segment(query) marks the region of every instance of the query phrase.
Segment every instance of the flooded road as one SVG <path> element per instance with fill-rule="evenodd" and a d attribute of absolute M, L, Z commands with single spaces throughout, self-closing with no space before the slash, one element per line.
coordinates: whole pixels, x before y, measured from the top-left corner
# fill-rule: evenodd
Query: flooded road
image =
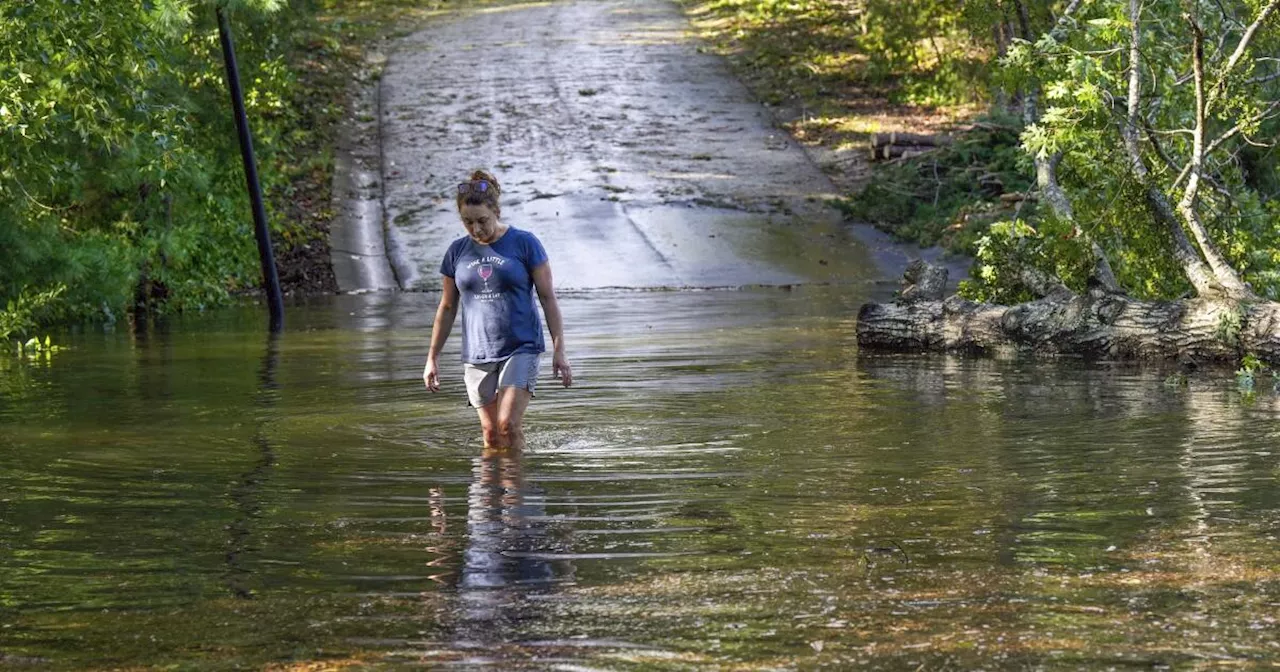
<path fill-rule="evenodd" d="M 536 233 L 554 255 L 557 286 L 568 289 L 731 287 L 898 277 L 910 258 L 939 251 L 906 251 L 872 226 L 847 224 L 828 201 L 838 195 L 831 182 L 731 73 L 725 60 L 701 47 L 679 7 L 665 0 L 595 0 L 521 3 L 454 11 L 387 46 L 385 67 L 350 131 L 351 157 L 341 152 L 335 193 L 347 196 L 334 230 L 334 269 L 343 291 L 392 287 L 438 291 L 440 258 L 450 242 L 461 234 L 455 203 L 456 186 L 478 167 L 492 172 L 503 186 L 502 220 Z M 953 281 L 968 269 L 952 263 Z"/>
<path fill-rule="evenodd" d="M 456 371 L 446 366 L 443 394 L 426 395 L 419 380 L 435 296 L 414 294 L 331 297 L 292 309 L 289 332 L 270 344 L 258 310 L 185 317 L 141 332 L 76 335 L 51 364 L 7 369 L 0 381 L 0 665 L 36 669 L 304 667 L 309 660 L 400 669 L 487 665 L 495 669 L 846 669 L 858 663 L 898 669 L 1261 666 L 1277 657 L 1280 403 L 1269 389 L 1250 400 L 1219 381 L 1167 386 L 1165 371 L 1090 365 L 867 356 L 855 351 L 852 318 L 867 292 L 856 286 L 733 291 L 592 293 L 564 296 L 568 341 L 580 386 L 564 391 L 544 382 L 528 417 L 529 448 L 523 456 L 485 456 Z"/>

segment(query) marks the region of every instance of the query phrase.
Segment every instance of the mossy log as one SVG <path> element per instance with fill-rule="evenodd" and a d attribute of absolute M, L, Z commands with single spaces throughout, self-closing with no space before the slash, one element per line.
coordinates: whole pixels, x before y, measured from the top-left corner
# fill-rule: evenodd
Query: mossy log
<path fill-rule="evenodd" d="M 1177 359 L 1187 361 L 1234 361 L 1249 353 L 1270 364 L 1280 364 L 1280 303 L 1266 301 L 1244 303 L 1228 299 L 1197 298 L 1175 301 L 1140 301 L 1096 287 L 1083 294 L 1060 291 L 1027 303 L 1011 306 L 976 303 L 957 296 L 942 299 L 938 277 L 945 287 L 946 270 L 926 265 L 927 269 L 907 269 L 908 286 L 895 302 L 864 304 L 858 313 L 857 340 L 861 348 L 902 352 L 956 352 L 987 354 L 1013 351 L 1037 354 L 1078 356 L 1101 359 Z M 928 289 L 922 289 L 919 280 L 927 279 Z"/>

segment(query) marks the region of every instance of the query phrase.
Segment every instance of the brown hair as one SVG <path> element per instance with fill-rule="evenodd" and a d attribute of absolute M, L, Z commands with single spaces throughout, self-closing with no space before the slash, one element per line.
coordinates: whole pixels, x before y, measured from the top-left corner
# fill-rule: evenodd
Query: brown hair
<path fill-rule="evenodd" d="M 472 190 L 465 193 L 458 193 L 456 199 L 458 209 L 460 210 L 464 204 L 489 206 L 496 214 L 500 214 L 499 198 L 501 194 L 501 188 L 496 178 L 491 174 L 483 170 L 478 169 L 473 172 L 468 181 L 473 184 L 479 181 L 487 181 L 489 186 L 484 192 Z"/>

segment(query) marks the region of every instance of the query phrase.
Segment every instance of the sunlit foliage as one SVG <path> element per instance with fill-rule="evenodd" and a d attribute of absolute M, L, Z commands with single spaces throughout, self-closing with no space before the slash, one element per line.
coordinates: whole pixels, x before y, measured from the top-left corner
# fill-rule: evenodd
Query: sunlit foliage
<path fill-rule="evenodd" d="M 0 4 L 0 246 L 6 253 L 0 268 L 0 301 L 66 288 L 56 300 L 42 303 L 35 321 L 85 317 L 114 318 L 133 305 L 161 303 L 172 308 L 202 308 L 227 301 L 228 292 L 255 285 L 259 274 L 235 136 L 229 112 L 212 3 L 185 0 L 60 2 L 24 0 Z M 294 75 L 285 62 L 289 42 L 279 37 L 292 18 L 281 0 L 256 0 L 232 3 L 249 105 L 268 190 L 282 190 L 286 178 L 276 166 L 297 121 L 289 98 Z"/>
<path fill-rule="evenodd" d="M 1129 18 L 1127 1 L 1086 2 L 1055 40 L 1044 25 L 1034 41 L 1017 40 L 999 64 L 1005 85 L 1018 92 L 1039 91 L 1042 114 L 1022 132 L 1022 146 L 1029 155 L 1063 153 L 1058 175 L 1072 200 L 1079 225 L 1106 249 L 1125 288 L 1142 297 L 1177 297 L 1190 289 L 1170 255 L 1168 236 L 1151 217 L 1123 152 L 1121 132 L 1127 108 Z M 1268 111 L 1280 95 L 1280 63 L 1266 56 L 1280 49 L 1279 23 L 1273 19 L 1261 26 L 1238 66 L 1226 79 L 1207 81 L 1221 102 L 1209 106 L 1205 141 L 1210 145 L 1239 123 L 1240 130 L 1207 154 L 1205 167 L 1211 186 L 1200 191 L 1201 210 L 1216 244 L 1255 289 L 1275 299 L 1280 291 L 1280 211 L 1272 202 L 1280 190 L 1275 174 L 1277 156 L 1272 142 L 1280 126 Z M 1178 176 L 1188 160 L 1195 110 L 1190 19 L 1194 19 L 1206 35 L 1206 68 L 1209 78 L 1226 62 L 1263 3 L 1238 1 L 1219 3 L 1157 3 L 1144 5 L 1142 54 L 1147 66 L 1141 80 L 1142 155 L 1162 190 L 1176 200 L 1187 183 Z M 986 271 L 1007 262 L 1006 256 L 988 254 L 980 265 L 974 294 L 990 298 L 1008 290 L 989 281 Z M 1047 270 L 1063 260 L 1047 224 L 1030 234 Z M 1006 230 L 991 230 L 987 251 L 1010 237 Z M 1082 258 L 1073 273 L 1058 274 L 1083 285 Z"/>
<path fill-rule="evenodd" d="M 868 112 L 854 103 L 874 100 L 952 106 L 976 100 L 990 107 L 992 118 L 949 147 L 875 169 L 864 190 L 846 202 L 851 216 L 881 224 L 900 238 L 928 245 L 939 243 L 979 259 L 965 293 L 977 299 L 1007 301 L 1030 297 L 1018 269 L 1028 265 L 1063 279 L 1071 288 L 1082 290 L 1094 262 L 1089 247 L 1096 242 L 1106 254 L 1122 286 L 1135 296 L 1173 298 L 1193 291 L 1182 268 L 1174 262 L 1168 229 L 1154 220 L 1124 150 L 1122 131 L 1127 113 L 1130 23 L 1127 0 L 1068 1 L 984 0 L 964 3 L 808 0 L 717 0 L 691 6 L 690 12 L 765 100 L 839 119 Z M 1140 26 L 1145 61 L 1140 94 L 1141 154 L 1160 191 L 1176 204 L 1185 190 L 1195 108 L 1192 75 L 1192 21 L 1204 32 L 1210 105 L 1206 122 L 1205 183 L 1195 203 L 1215 245 L 1260 295 L 1280 296 L 1280 185 L 1274 139 L 1280 131 L 1280 60 L 1280 11 L 1263 21 L 1227 77 L 1217 75 L 1237 50 L 1247 29 L 1270 3 L 1263 0 L 1192 1 L 1143 4 Z M 1054 157 L 1057 181 L 1064 188 L 1073 216 L 1066 218 L 1037 202 L 1035 159 Z"/>

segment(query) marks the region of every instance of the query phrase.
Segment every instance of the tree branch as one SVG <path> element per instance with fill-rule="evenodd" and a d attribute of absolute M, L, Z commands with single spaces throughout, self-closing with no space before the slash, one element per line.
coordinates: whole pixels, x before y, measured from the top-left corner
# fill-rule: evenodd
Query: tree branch
<path fill-rule="evenodd" d="M 1280 79 L 1280 71 L 1266 75 L 1262 75 L 1248 79 L 1245 83 L 1251 85 L 1266 83 L 1279 79 Z"/>
<path fill-rule="evenodd" d="M 1149 120 L 1143 120 L 1143 127 L 1149 141 L 1156 154 L 1166 165 L 1172 171 L 1176 171 L 1180 169 L 1176 162 L 1165 151 L 1157 135 L 1157 131 L 1154 129 Z"/>
<path fill-rule="evenodd" d="M 1193 36 L 1192 53 L 1195 97 L 1194 116 L 1195 123 L 1191 154 L 1188 164 L 1191 170 L 1186 189 L 1178 205 L 1178 209 L 1199 246 L 1202 255 L 1220 284 L 1235 296 L 1246 296 L 1252 293 L 1243 282 L 1234 268 L 1226 261 L 1209 235 L 1196 207 L 1196 201 L 1202 177 L 1203 168 L 1206 101 L 1204 82 L 1204 35 L 1194 16 L 1186 15 Z"/>
<path fill-rule="evenodd" d="M 1270 0 L 1261 10 L 1255 20 L 1249 26 L 1226 63 L 1217 74 L 1218 82 L 1209 96 L 1206 109 L 1212 106 L 1224 88 L 1227 77 L 1240 61 L 1254 36 L 1267 19 L 1280 5 L 1280 0 Z"/>
<path fill-rule="evenodd" d="M 1218 42 L 1212 55 L 1209 60 L 1210 63 L 1216 63 L 1222 58 L 1224 51 L 1226 41 L 1230 35 L 1230 31 L 1223 28 L 1219 37 Z M 1187 78 L 1191 77 L 1187 74 Z"/>
<path fill-rule="evenodd" d="M 1065 37 L 1070 24 L 1073 20 L 1072 17 L 1082 3 L 1082 0 L 1073 0 L 1064 10 L 1062 16 L 1058 18 L 1053 29 L 1049 32 L 1049 36 L 1056 41 L 1061 42 Z"/>
<path fill-rule="evenodd" d="M 1075 218 L 1071 202 L 1057 180 L 1056 169 L 1062 158 L 1062 152 L 1047 158 L 1036 157 L 1034 161 L 1036 167 L 1037 185 L 1042 199 L 1060 220 L 1071 223 L 1074 235 L 1085 241 L 1089 246 L 1094 259 L 1093 278 L 1103 285 L 1109 292 L 1124 293 L 1104 251 L 1098 243 L 1082 229 Z M 1024 280 L 1024 284 L 1042 296 L 1047 296 L 1048 293 L 1037 290 Z"/>
<path fill-rule="evenodd" d="M 1187 187 L 1178 208 L 1184 211 L 1193 207 L 1201 177 L 1204 148 L 1205 101 L 1203 61 L 1203 33 L 1194 18 L 1188 15 L 1186 19 L 1190 25 L 1193 37 L 1192 55 L 1195 97 L 1194 116 L 1194 127 L 1192 135 L 1192 150 L 1188 165 L 1191 170 Z"/>
<path fill-rule="evenodd" d="M 1219 75 L 1224 78 L 1236 65 L 1246 50 L 1250 42 L 1256 33 L 1269 16 L 1280 6 L 1280 0 L 1271 0 L 1267 5 L 1263 7 L 1256 19 L 1246 30 L 1240 42 Z"/>
<path fill-rule="evenodd" d="M 1235 27 L 1241 28 L 1245 28 L 1244 24 L 1233 15 L 1226 7 L 1221 0 L 1214 0 L 1214 3 L 1218 8 L 1221 15 L 1223 24 L 1234 24 Z M 1219 57 L 1224 44 L 1231 31 L 1223 29 L 1221 33 L 1214 57 Z"/>
<path fill-rule="evenodd" d="M 1238 123 L 1209 144 L 1204 151 L 1204 156 L 1210 156 L 1229 139 L 1241 131 L 1242 126 L 1248 123 L 1259 122 L 1271 117 L 1273 112 L 1280 107 L 1280 100 L 1272 102 L 1265 110 L 1245 121 Z M 1192 165 L 1188 164 L 1183 168 L 1170 188 L 1176 188 L 1190 173 Z"/>
<path fill-rule="evenodd" d="M 1129 0 L 1129 16 L 1131 24 L 1127 102 L 1127 115 L 1122 131 L 1125 149 L 1129 159 L 1131 172 L 1143 187 L 1148 207 L 1157 221 L 1164 225 L 1172 239 L 1174 256 L 1199 295 L 1216 295 L 1224 293 L 1223 288 L 1189 241 L 1166 195 L 1156 186 L 1142 157 L 1138 135 L 1141 94 L 1140 84 L 1141 70 L 1141 0 Z"/>
<path fill-rule="evenodd" d="M 1190 171 L 1190 163 L 1180 169 L 1178 165 L 1170 155 L 1166 152 L 1149 120 L 1144 120 L 1143 124 L 1148 140 L 1156 154 L 1171 171 L 1181 171 L 1171 190 L 1175 188 Z M 1232 194 L 1219 179 L 1202 172 L 1202 179 L 1216 191 L 1229 198 L 1233 198 Z M 1209 156 L 1209 150 L 1205 150 L 1204 156 Z"/>
<path fill-rule="evenodd" d="M 1056 178 L 1056 169 L 1063 155 L 1059 152 L 1050 157 L 1035 156 L 1034 161 L 1038 188 L 1043 199 L 1059 219 L 1072 225 L 1074 234 L 1087 242 L 1094 258 L 1093 277 L 1111 292 L 1124 293 L 1103 250 L 1076 222 L 1070 201 Z M 1037 295 L 1044 296 L 1070 291 L 1060 281 L 1037 271 L 1024 270 L 1020 277 L 1021 283 Z M 1048 35 L 1056 41 L 1063 41 L 1073 16 L 1084 0 L 1072 0 L 1058 19 Z M 1039 91 L 1037 84 L 1032 84 L 1024 97 L 1023 104 L 1024 123 L 1031 125 L 1038 120 L 1037 100 Z M 1030 20 L 1025 4 L 1020 0 L 1014 0 L 1023 36 L 1029 43 L 1034 41 L 1030 33 Z"/>

